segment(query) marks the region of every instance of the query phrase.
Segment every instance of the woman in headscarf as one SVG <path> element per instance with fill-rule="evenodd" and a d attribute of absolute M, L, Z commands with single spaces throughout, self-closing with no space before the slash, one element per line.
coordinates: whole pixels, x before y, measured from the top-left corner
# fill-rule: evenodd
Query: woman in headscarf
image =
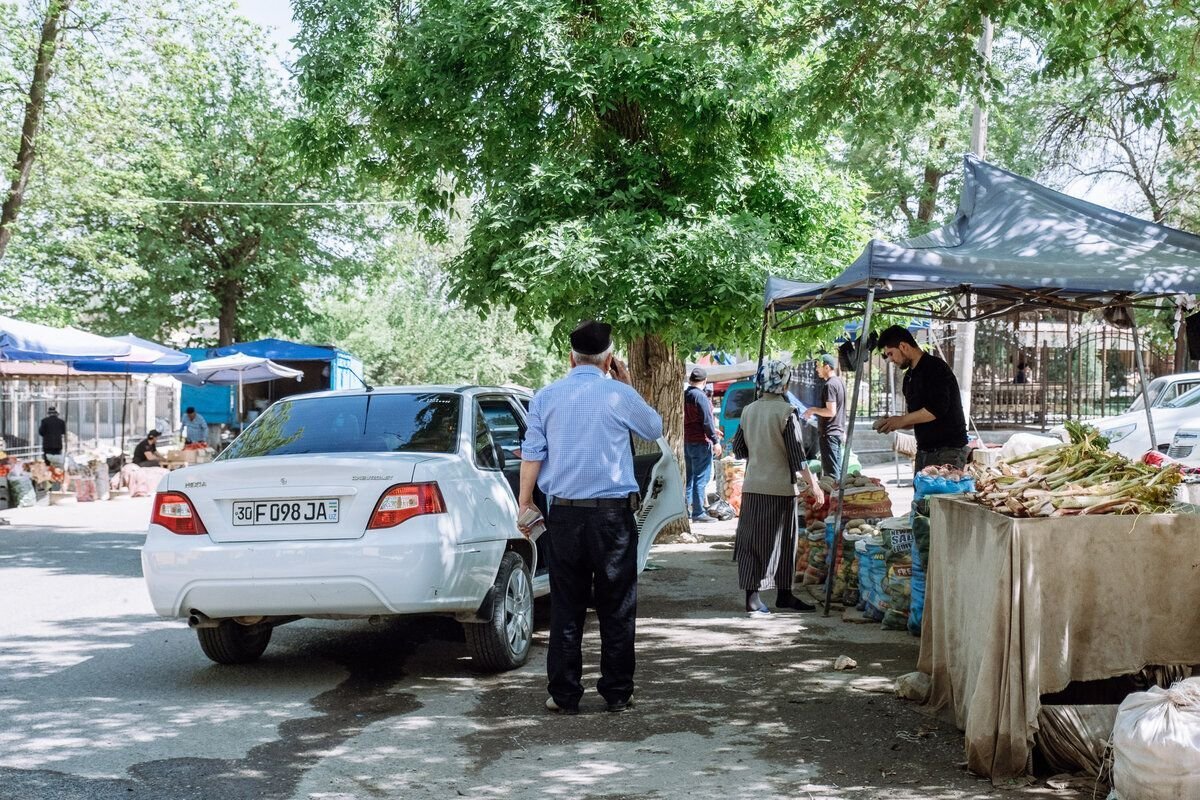
<path fill-rule="evenodd" d="M 775 587 L 777 611 L 813 611 L 815 607 L 797 598 L 791 591 L 795 570 L 797 523 L 797 476 L 801 474 L 818 502 L 824 502 L 824 495 L 808 466 L 809 457 L 801 436 L 801 421 L 786 395 L 792 368 L 780 361 L 771 360 L 760 371 L 757 382 L 762 396 L 744 408 L 739 427 L 732 444 L 735 457 L 747 460 L 742 490 L 742 502 L 734 546 L 734 559 L 737 564 L 739 585 L 745 593 L 745 611 L 758 614 L 771 613 L 759 593 Z"/>

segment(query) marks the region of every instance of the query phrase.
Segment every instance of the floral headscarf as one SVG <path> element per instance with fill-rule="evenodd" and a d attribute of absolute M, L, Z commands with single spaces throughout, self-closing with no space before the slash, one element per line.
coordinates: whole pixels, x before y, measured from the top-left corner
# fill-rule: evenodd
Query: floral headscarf
<path fill-rule="evenodd" d="M 791 366 L 779 360 L 772 360 L 765 363 L 758 373 L 757 384 L 761 391 L 765 393 L 782 395 L 786 394 L 791 374 Z"/>

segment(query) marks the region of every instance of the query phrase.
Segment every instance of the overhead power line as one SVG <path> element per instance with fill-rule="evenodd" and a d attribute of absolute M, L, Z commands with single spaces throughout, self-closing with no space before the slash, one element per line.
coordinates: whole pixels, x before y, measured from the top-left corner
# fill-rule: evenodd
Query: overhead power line
<path fill-rule="evenodd" d="M 114 199 L 120 202 L 166 205 L 229 206 L 272 207 L 337 207 L 360 206 L 394 206 L 411 204 L 411 201 L 405 200 L 352 201 L 344 200 L 316 201 L 236 201 L 214 200 L 186 200 L 155 198 L 140 198 L 126 197 Z"/>

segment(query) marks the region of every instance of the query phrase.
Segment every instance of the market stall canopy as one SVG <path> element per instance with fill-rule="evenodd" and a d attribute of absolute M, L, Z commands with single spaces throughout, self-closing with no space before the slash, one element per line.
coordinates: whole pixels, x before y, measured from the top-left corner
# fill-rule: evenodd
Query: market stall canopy
<path fill-rule="evenodd" d="M 81 359 L 111 359 L 128 355 L 132 349 L 129 344 L 116 341 L 70 327 L 58 328 L 25 322 L 0 315 L 0 358 L 11 360 L 36 361 L 71 361 Z"/>
<path fill-rule="evenodd" d="M 302 371 L 280 365 L 266 358 L 250 356 L 239 353 L 231 355 L 194 362 L 193 367 L 196 378 L 201 384 L 220 385 L 239 385 L 264 382 L 284 378 L 299 380 L 304 376 Z"/>
<path fill-rule="evenodd" d="M 825 283 L 805 283 L 772 277 L 767 284 L 763 307 L 780 311 L 861 306 L 873 285 L 879 313 L 932 312 L 934 316 L 955 317 L 952 300 L 968 292 L 979 296 L 981 302 L 965 316 L 980 318 L 1029 307 L 1055 307 L 1077 311 L 1124 303 L 1145 305 L 1165 296 L 1200 294 L 1200 237 L 1073 198 L 968 155 L 964 158 L 964 180 L 957 213 L 952 223 L 925 235 L 897 242 L 872 240 L 861 254 L 841 275 Z"/>
<path fill-rule="evenodd" d="M 271 338 L 234 344 L 211 351 L 218 357 L 240 354 L 278 361 L 332 361 L 337 356 L 334 348 L 309 345 Z"/>
<path fill-rule="evenodd" d="M 112 337 L 111 341 L 129 345 L 131 349 L 130 354 L 105 361 L 75 361 L 70 364 L 77 371 L 132 374 L 173 374 L 194 373 L 191 356 L 147 339 L 128 334 L 120 337 Z"/>

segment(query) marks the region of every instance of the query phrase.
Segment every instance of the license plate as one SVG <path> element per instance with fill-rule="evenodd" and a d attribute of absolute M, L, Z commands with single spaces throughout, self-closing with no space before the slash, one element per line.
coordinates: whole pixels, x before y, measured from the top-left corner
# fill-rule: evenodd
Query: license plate
<path fill-rule="evenodd" d="M 232 525 L 238 526 L 337 523 L 339 516 L 339 500 L 335 498 L 319 498 L 313 499 L 266 501 L 234 501 Z"/>

